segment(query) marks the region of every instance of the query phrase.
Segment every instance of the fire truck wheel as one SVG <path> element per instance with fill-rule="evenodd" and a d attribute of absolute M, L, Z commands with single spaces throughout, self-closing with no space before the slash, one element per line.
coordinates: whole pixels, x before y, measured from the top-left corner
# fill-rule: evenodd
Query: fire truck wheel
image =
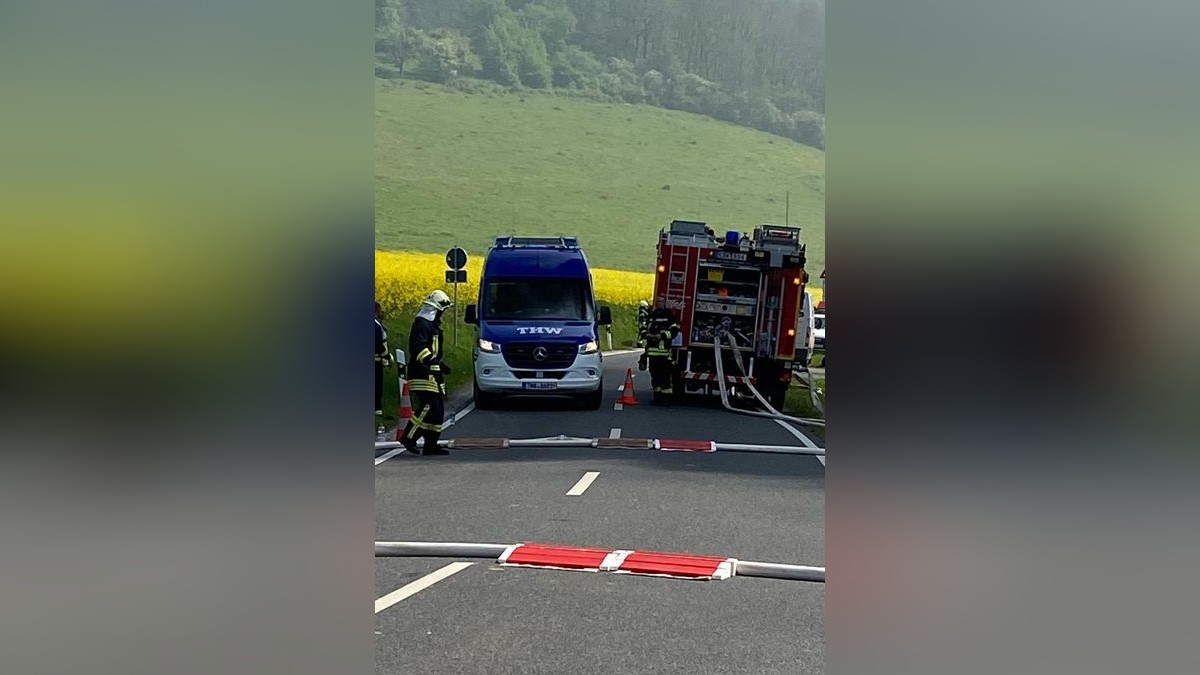
<path fill-rule="evenodd" d="M 786 388 L 779 388 L 770 394 L 767 398 L 768 401 L 775 410 L 782 411 L 785 403 L 786 393 Z"/>

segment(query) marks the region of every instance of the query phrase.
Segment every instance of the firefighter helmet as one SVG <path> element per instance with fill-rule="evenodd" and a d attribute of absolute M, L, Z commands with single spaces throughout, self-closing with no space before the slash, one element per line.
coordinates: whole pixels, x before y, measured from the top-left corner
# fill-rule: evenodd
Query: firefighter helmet
<path fill-rule="evenodd" d="M 439 289 L 431 292 L 427 297 L 424 304 L 431 306 L 439 311 L 444 311 L 452 306 L 453 302 L 445 292 Z"/>

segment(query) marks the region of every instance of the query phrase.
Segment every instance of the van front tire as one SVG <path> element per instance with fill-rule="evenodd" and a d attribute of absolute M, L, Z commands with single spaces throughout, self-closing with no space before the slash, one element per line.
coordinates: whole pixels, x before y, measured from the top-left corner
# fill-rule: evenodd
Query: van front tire
<path fill-rule="evenodd" d="M 595 392 L 589 393 L 579 397 L 578 401 L 581 409 L 588 410 L 597 410 L 601 408 L 603 400 L 603 391 L 604 393 L 603 381 Z"/>
<path fill-rule="evenodd" d="M 499 398 L 497 395 L 482 391 L 479 387 L 477 381 L 473 381 L 473 396 L 476 409 L 483 410 L 491 410 L 496 408 Z"/>

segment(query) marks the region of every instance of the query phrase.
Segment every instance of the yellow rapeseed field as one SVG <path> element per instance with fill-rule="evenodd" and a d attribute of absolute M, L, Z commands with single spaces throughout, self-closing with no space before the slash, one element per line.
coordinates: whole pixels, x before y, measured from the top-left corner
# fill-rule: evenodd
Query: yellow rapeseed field
<path fill-rule="evenodd" d="M 442 254 L 398 251 L 375 251 L 375 275 L 376 297 L 385 313 L 394 315 L 415 309 L 429 292 L 443 287 L 448 293 L 453 291 L 445 282 L 446 260 Z M 592 270 L 597 298 L 600 302 L 615 306 L 635 307 L 640 300 L 652 300 L 654 275 L 650 273 L 596 268 Z M 482 257 L 472 256 L 467 263 L 468 283 L 459 285 L 459 305 L 474 303 L 478 296 Z M 819 302 L 822 296 L 822 288 L 810 288 L 814 303 Z"/>
<path fill-rule="evenodd" d="M 452 288 L 445 283 L 445 257 L 439 254 L 393 251 L 375 251 L 375 275 L 376 297 L 385 313 L 393 314 L 413 310 L 431 290 L 442 288 L 452 294 Z M 603 303 L 621 306 L 636 306 L 639 300 L 650 300 L 653 292 L 654 274 L 618 270 L 592 269 L 598 300 Z M 459 285 L 459 305 L 465 305 L 474 302 L 478 296 L 482 257 L 474 256 L 467 261 L 468 283 Z"/>

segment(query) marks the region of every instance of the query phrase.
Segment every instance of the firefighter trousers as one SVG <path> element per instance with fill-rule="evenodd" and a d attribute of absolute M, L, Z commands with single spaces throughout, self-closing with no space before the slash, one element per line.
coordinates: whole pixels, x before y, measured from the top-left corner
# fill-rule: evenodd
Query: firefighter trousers
<path fill-rule="evenodd" d="M 415 443 L 420 438 L 424 438 L 425 448 L 429 449 L 437 446 L 443 428 L 444 416 L 444 396 L 439 392 L 420 390 L 411 390 L 411 396 L 413 407 L 413 415 L 410 419 L 400 441 L 407 446 Z"/>
<path fill-rule="evenodd" d="M 667 355 L 651 355 L 648 359 L 648 367 L 651 379 L 652 391 L 652 400 L 656 402 L 668 402 L 673 396 L 673 366 L 671 357 Z"/>
<path fill-rule="evenodd" d="M 376 360 L 375 365 L 375 386 L 374 390 L 375 398 L 375 409 L 376 414 L 381 414 L 382 410 L 384 375 L 384 369 L 383 365 L 380 361 Z"/>

